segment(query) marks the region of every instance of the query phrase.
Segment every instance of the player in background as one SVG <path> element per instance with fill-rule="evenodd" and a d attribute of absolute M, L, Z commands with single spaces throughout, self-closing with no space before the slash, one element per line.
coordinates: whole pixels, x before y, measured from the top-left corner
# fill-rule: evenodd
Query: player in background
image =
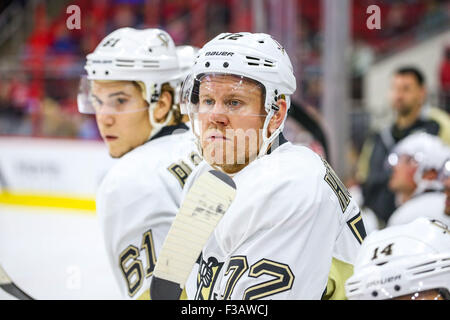
<path fill-rule="evenodd" d="M 450 300 L 450 231 L 447 225 L 437 220 L 421 217 L 406 224 L 388 227 L 368 235 L 361 247 L 356 261 L 354 274 L 346 282 L 347 297 L 352 300 L 383 300 L 387 299 L 404 300 Z"/>
<path fill-rule="evenodd" d="M 390 189 L 395 193 L 398 207 L 391 216 L 388 221 L 388 226 L 408 223 L 421 216 L 437 219 L 445 223 L 450 224 L 450 217 L 444 214 L 445 200 L 445 195 L 443 192 L 443 185 L 439 175 L 447 159 L 450 158 L 450 149 L 437 137 L 424 132 L 418 132 L 407 137 L 398 144 L 388 159 L 393 168 L 389 184 Z"/>
<path fill-rule="evenodd" d="M 445 163 L 442 169 L 441 174 L 441 180 L 443 181 L 445 196 L 446 194 L 445 204 L 445 208 L 444 212 L 446 216 L 450 217 L 450 159 L 445 162 Z"/>
<path fill-rule="evenodd" d="M 98 127 L 112 157 L 120 158 L 107 174 L 98 190 L 96 201 L 97 211 L 110 264 L 123 297 L 147 299 L 149 283 L 158 253 L 180 204 L 180 197 L 185 180 L 199 160 L 192 139 L 192 134 L 184 123 L 176 98 L 188 64 L 193 64 L 194 47 L 190 56 L 187 46 L 177 51 L 172 39 L 165 31 L 157 29 L 138 30 L 130 28 L 121 28 L 106 36 L 92 53 L 88 55 L 86 65 L 87 77 L 82 79 L 78 102 L 80 113 L 95 113 Z M 184 60 L 180 67 L 179 54 Z"/>
<path fill-rule="evenodd" d="M 185 81 L 182 91 L 182 103 L 188 110 L 199 151 L 204 159 L 190 176 L 184 191 L 184 195 L 198 176 L 212 167 L 226 173 L 232 177 L 237 187 L 236 197 L 204 247 L 201 255 L 186 284 L 188 299 L 298 299 L 345 298 L 344 282 L 353 272 L 352 264 L 365 233 L 358 206 L 354 203 L 345 187 L 327 162 L 309 148 L 292 144 L 285 139 L 282 132 L 290 102 L 290 97 L 296 89 L 296 82 L 290 60 L 284 48 L 268 34 L 243 32 L 234 34 L 226 33 L 218 35 L 201 49 L 191 74 Z"/>
<path fill-rule="evenodd" d="M 358 161 L 356 177 L 360 185 L 363 196 L 363 206 L 368 208 L 375 213 L 381 227 L 385 226 L 390 216 L 396 210 L 395 196 L 388 186 L 391 174 L 390 167 L 386 165 L 388 157 L 395 145 L 411 134 L 417 131 L 424 131 L 430 134 L 437 135 L 448 145 L 450 145 L 450 115 L 438 108 L 431 106 L 427 101 L 427 82 L 423 72 L 413 66 L 403 66 L 393 72 L 389 93 L 391 108 L 395 115 L 395 120 L 377 132 L 370 133 L 365 141 Z"/>
<path fill-rule="evenodd" d="M 183 80 L 187 77 L 190 72 L 192 67 L 194 64 L 196 56 L 198 52 L 199 48 L 193 46 L 187 45 L 179 45 L 181 46 L 176 46 L 176 51 L 179 63 L 179 67 L 180 67 L 182 73 L 181 80 Z M 189 124 L 188 117 L 187 117 L 183 120 L 188 122 L 185 124 Z M 177 92 L 177 99 L 179 98 L 180 92 Z M 181 86 L 178 88 L 181 89 Z"/>

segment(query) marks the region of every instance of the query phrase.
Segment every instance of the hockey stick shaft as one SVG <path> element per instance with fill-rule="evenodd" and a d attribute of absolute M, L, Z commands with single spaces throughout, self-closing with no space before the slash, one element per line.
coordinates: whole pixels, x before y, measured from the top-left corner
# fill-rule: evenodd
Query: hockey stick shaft
<path fill-rule="evenodd" d="M 179 298 L 186 281 L 196 261 L 209 237 L 233 201 L 236 193 L 236 186 L 231 178 L 225 174 L 216 170 L 211 170 L 202 174 L 194 183 L 185 198 L 164 242 L 155 267 L 150 289 L 151 300 L 175 300 Z"/>
<path fill-rule="evenodd" d="M 0 288 L 9 294 L 15 297 L 20 300 L 36 300 L 19 288 L 11 279 L 1 265 L 0 266 Z"/>

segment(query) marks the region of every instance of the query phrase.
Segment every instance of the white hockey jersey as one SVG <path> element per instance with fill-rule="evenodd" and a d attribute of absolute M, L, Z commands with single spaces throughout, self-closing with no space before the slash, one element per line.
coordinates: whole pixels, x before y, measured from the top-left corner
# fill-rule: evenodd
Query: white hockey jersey
<path fill-rule="evenodd" d="M 379 230 L 381 226 L 379 220 L 374 212 L 369 208 L 363 206 L 363 197 L 361 187 L 356 185 L 354 185 L 348 189 L 352 197 L 360 208 L 362 218 L 363 218 L 366 235 L 368 235 L 374 231 Z"/>
<path fill-rule="evenodd" d="M 450 216 L 445 214 L 445 207 L 446 195 L 442 192 L 434 191 L 436 192 L 426 192 L 415 196 L 396 209 L 389 219 L 388 222 L 388 226 L 404 224 L 408 223 L 419 217 L 427 217 L 433 219 L 437 219 L 450 226 Z"/>
<path fill-rule="evenodd" d="M 96 200 L 97 212 L 102 230 L 108 258 L 116 280 L 124 296 L 133 299 L 148 299 L 151 276 L 156 263 L 156 258 L 167 234 L 174 217 L 178 211 L 182 189 L 188 176 L 200 159 L 196 151 L 192 133 L 188 132 L 161 137 L 150 141 L 134 149 L 119 159 L 115 166 L 111 168 L 102 182 L 98 192 Z"/>
<path fill-rule="evenodd" d="M 344 285 L 345 281 L 353 272 L 353 262 L 365 234 L 363 222 L 357 205 L 326 161 L 309 149 L 286 142 L 276 149 L 270 154 L 252 162 L 246 167 L 233 176 L 237 191 L 235 199 L 209 239 L 187 281 L 186 290 L 188 299 L 298 299 L 345 298 Z M 190 176 L 183 192 L 183 198 L 196 177 L 212 167 L 203 161 Z"/>

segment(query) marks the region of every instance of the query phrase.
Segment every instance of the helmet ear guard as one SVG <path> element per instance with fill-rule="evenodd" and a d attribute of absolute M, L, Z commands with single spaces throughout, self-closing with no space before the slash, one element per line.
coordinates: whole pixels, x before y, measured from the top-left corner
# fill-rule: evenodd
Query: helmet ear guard
<path fill-rule="evenodd" d="M 267 116 L 263 126 L 263 143 L 261 146 L 260 151 L 257 158 L 264 156 L 267 152 L 270 146 L 273 144 L 283 131 L 288 112 L 290 102 L 289 98 L 284 95 L 276 96 L 275 95 L 274 99 L 277 103 L 281 99 L 285 100 L 287 105 L 286 112 L 283 119 L 277 129 L 268 137 L 268 129 L 270 122 L 275 114 L 279 112 L 280 108 L 276 103 L 272 103 L 270 110 Z"/>

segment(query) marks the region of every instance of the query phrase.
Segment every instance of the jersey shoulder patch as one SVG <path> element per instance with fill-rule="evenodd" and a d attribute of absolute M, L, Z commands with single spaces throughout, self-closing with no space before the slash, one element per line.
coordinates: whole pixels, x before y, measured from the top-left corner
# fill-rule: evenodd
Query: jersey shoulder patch
<path fill-rule="evenodd" d="M 184 186 L 187 180 L 192 171 L 192 168 L 197 166 L 201 161 L 201 157 L 194 151 L 189 154 L 188 158 L 189 160 L 189 164 L 188 164 L 183 160 L 181 160 L 181 159 L 176 162 L 172 163 L 167 169 L 177 180 L 180 184 L 181 188 L 184 188 Z"/>

